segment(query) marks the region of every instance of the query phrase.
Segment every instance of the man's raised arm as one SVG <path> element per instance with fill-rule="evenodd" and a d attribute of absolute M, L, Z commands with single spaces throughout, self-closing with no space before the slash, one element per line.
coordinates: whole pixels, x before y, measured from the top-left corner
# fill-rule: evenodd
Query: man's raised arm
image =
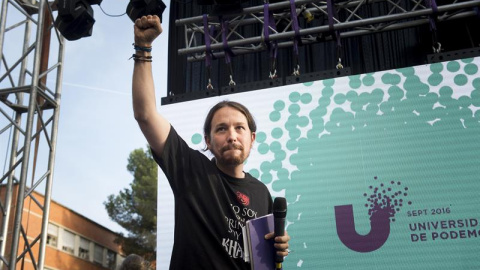
<path fill-rule="evenodd" d="M 132 86 L 133 106 L 134 116 L 140 127 L 150 146 L 156 154 L 160 155 L 163 151 L 166 140 L 170 130 L 170 123 L 163 117 L 159 114 L 156 108 L 156 103 L 153 76 L 152 77 L 151 47 L 154 40 L 162 33 L 162 29 L 159 17 L 155 15 L 154 16 L 148 15 L 136 20 L 134 25 L 135 47 L 136 50 L 134 60 L 135 61 L 133 75 Z"/>

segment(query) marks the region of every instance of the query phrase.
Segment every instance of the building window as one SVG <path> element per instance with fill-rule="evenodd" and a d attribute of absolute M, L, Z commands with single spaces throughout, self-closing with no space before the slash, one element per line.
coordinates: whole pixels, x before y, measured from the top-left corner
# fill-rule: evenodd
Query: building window
<path fill-rule="evenodd" d="M 79 252 L 79 256 L 80 258 L 88 260 L 89 258 L 89 251 L 90 241 L 86 239 L 81 237 L 80 240 Z"/>
<path fill-rule="evenodd" d="M 99 264 L 103 265 L 103 247 L 96 244 L 95 243 L 94 250 L 94 262 Z"/>
<path fill-rule="evenodd" d="M 107 250 L 107 267 L 112 270 L 115 270 L 116 264 L 116 253 L 110 250 Z"/>
<path fill-rule="evenodd" d="M 69 253 L 73 254 L 74 253 L 75 239 L 75 234 L 74 234 L 71 232 L 65 230 L 63 231 L 62 246 L 62 250 Z"/>
<path fill-rule="evenodd" d="M 50 223 L 48 225 L 47 240 L 47 244 L 54 247 L 57 247 L 58 235 L 58 233 L 59 227 Z"/>

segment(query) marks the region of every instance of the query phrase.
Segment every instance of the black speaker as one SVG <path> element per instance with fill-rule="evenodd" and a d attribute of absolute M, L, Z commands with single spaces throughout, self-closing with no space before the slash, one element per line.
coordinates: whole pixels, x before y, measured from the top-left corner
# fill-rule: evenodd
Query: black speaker
<path fill-rule="evenodd" d="M 93 4 L 99 4 L 102 2 L 97 0 L 90 2 L 86 0 L 58 0 L 57 5 L 58 9 L 58 13 L 57 17 L 55 21 L 55 25 L 60 32 L 66 39 L 71 41 L 79 39 L 83 37 L 87 37 L 92 35 L 92 30 L 95 20 L 93 16 L 93 10 L 90 5 Z"/>
<path fill-rule="evenodd" d="M 162 22 L 162 14 L 166 7 L 162 0 L 130 0 L 126 10 L 127 14 L 133 22 L 137 19 L 143 16 L 150 15 L 157 15 Z"/>

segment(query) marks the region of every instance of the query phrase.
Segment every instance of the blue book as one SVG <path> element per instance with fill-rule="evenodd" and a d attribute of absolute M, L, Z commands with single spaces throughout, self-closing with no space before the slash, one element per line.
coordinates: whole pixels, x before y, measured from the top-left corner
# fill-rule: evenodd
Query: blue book
<path fill-rule="evenodd" d="M 275 270 L 275 258 L 276 250 L 274 246 L 274 239 L 265 240 L 265 235 L 274 231 L 274 220 L 273 213 L 265 216 L 250 220 L 246 222 L 245 230 L 243 234 L 244 238 L 245 256 L 245 260 L 250 262 L 251 266 L 251 270 Z"/>

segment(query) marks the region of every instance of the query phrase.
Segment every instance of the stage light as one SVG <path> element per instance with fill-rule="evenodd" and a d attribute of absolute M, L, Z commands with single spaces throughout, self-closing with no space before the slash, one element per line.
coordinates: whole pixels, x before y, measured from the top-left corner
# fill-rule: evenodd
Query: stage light
<path fill-rule="evenodd" d="M 127 14 L 133 22 L 137 19 L 143 16 L 150 15 L 157 15 L 162 22 L 162 14 L 166 7 L 162 0 L 131 0 L 127 6 L 126 12 Z"/>
<path fill-rule="evenodd" d="M 95 20 L 93 16 L 93 10 L 90 5 L 96 4 L 100 4 L 103 0 L 58 0 L 57 6 L 58 8 L 58 13 L 57 17 L 55 21 L 55 25 L 60 32 L 66 39 L 71 41 L 79 39 L 83 37 L 87 37 L 92 35 L 92 30 Z"/>

